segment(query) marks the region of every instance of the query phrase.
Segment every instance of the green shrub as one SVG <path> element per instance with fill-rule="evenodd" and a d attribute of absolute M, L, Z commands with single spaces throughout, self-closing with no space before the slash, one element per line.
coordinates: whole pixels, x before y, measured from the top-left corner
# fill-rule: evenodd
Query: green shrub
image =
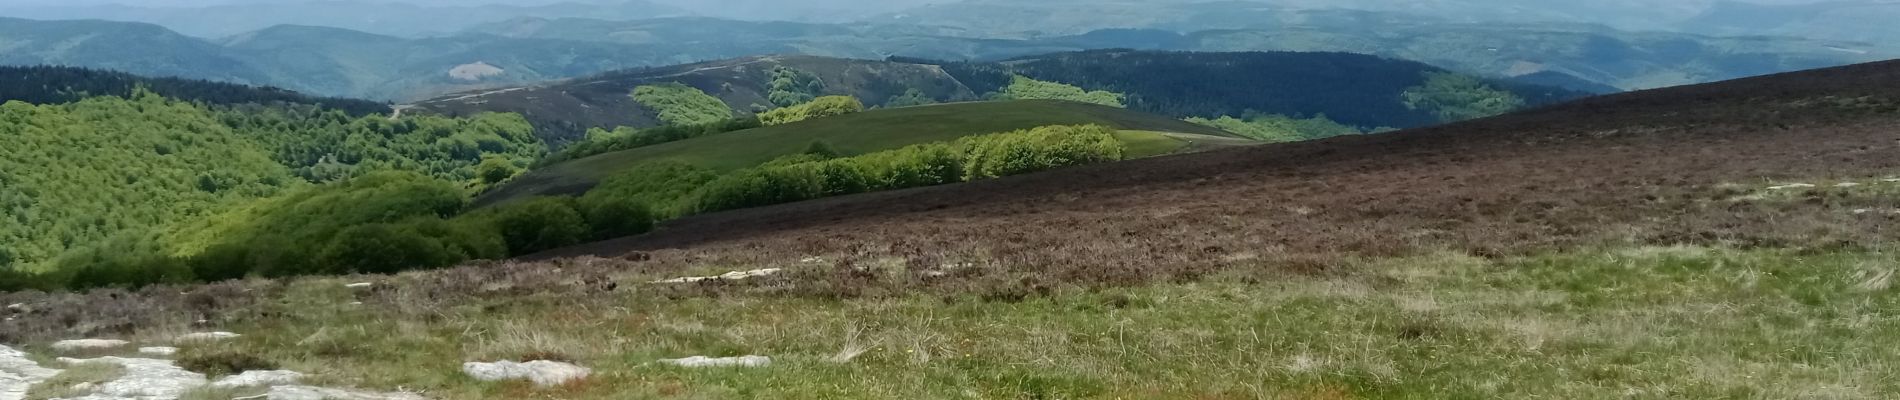
<path fill-rule="evenodd" d="M 771 73 L 772 80 L 768 84 L 768 100 L 779 107 L 787 107 L 812 101 L 824 88 L 824 84 L 817 76 L 806 71 L 784 66 L 778 66 L 773 69 Z"/>
<path fill-rule="evenodd" d="M 509 250 L 510 255 L 524 255 L 580 243 L 592 232 L 581 213 L 576 209 L 572 198 L 541 197 L 501 206 L 470 217 L 487 221 L 500 235 Z"/>
<path fill-rule="evenodd" d="M 651 230 L 655 221 L 654 213 L 649 206 L 638 200 L 627 198 L 602 197 L 583 197 L 578 203 L 587 224 L 592 228 L 591 239 L 601 240 L 640 234 Z"/>
<path fill-rule="evenodd" d="M 1097 125 L 1079 126 L 1050 126 L 1015 132 L 966 138 L 959 142 L 965 153 L 964 180 L 991 178 L 1040 171 L 1062 167 L 1120 160 L 1123 156 L 1123 147 L 1113 136 L 1115 130 Z"/>
<path fill-rule="evenodd" d="M 660 120 L 670 125 L 684 125 L 707 124 L 729 119 L 733 117 L 731 108 L 721 100 L 693 87 L 678 83 L 663 83 L 665 84 L 637 86 L 632 96 L 637 102 L 656 111 Z"/>
<path fill-rule="evenodd" d="M 1125 96 L 1121 94 L 1107 91 L 1088 91 L 1079 87 L 1062 83 L 1041 81 L 1016 74 L 1012 79 L 1012 83 L 993 97 L 1000 100 L 1009 99 L 1040 99 L 1061 100 L 1096 104 L 1115 107 L 1125 107 L 1124 101 Z"/>
<path fill-rule="evenodd" d="M 928 144 L 846 158 L 826 159 L 809 153 L 788 156 L 755 168 L 736 171 L 706 184 L 696 195 L 696 212 L 708 212 L 785 203 L 869 191 L 925 186 L 1019 174 L 1068 166 L 1120 160 L 1124 150 L 1110 128 L 1088 125 L 1084 126 L 1053 126 L 966 138 L 951 144 Z"/>
<path fill-rule="evenodd" d="M 682 215 L 690 211 L 692 194 L 701 187 L 718 178 L 718 175 L 709 170 L 673 160 L 644 164 L 610 176 L 580 199 L 584 203 L 604 200 L 588 198 L 602 198 L 633 202 L 646 205 L 659 218 Z"/>
<path fill-rule="evenodd" d="M 411 269 L 436 268 L 449 266 L 464 260 L 462 256 L 443 245 L 440 240 L 418 235 L 413 232 L 403 230 L 392 224 L 367 224 L 346 229 L 336 236 L 321 252 L 318 258 L 321 268 L 320 273 L 393 273 Z"/>
<path fill-rule="evenodd" d="M 865 107 L 857 98 L 849 96 L 827 96 L 817 98 L 808 103 L 795 106 L 781 108 L 761 114 L 759 118 L 764 125 L 778 125 L 818 118 L 849 114 L 863 111 Z"/>

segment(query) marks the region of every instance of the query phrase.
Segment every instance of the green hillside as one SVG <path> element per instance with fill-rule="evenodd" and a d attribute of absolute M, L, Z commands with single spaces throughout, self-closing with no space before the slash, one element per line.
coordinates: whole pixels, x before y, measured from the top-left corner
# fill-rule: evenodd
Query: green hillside
<path fill-rule="evenodd" d="M 812 143 L 822 141 L 844 154 L 859 154 L 923 143 L 946 141 L 970 135 L 1008 131 L 1051 125 L 1099 124 L 1124 131 L 1118 138 L 1128 144 L 1132 155 L 1166 154 L 1192 144 L 1215 143 L 1226 145 L 1246 143 L 1227 132 L 1165 117 L 1091 104 L 1040 100 L 958 103 L 878 110 L 709 136 L 593 156 L 532 171 L 479 199 L 477 204 L 495 204 L 534 195 L 569 194 L 585 191 L 610 174 L 638 165 L 662 161 L 675 161 L 720 171 L 749 167 L 806 149 Z"/>

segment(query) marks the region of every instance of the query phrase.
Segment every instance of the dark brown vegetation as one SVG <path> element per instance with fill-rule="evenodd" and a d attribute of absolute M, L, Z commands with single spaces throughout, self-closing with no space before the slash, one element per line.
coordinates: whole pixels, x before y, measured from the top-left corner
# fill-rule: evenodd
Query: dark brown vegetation
<path fill-rule="evenodd" d="M 388 278 L 402 290 L 373 289 L 358 294 L 366 303 L 413 309 L 469 304 L 476 298 L 569 299 L 605 291 L 636 290 L 676 297 L 746 292 L 767 295 L 847 297 L 926 293 L 943 295 L 946 301 L 1016 301 L 1058 290 L 1198 279 L 1215 273 L 1257 277 L 1335 273 L 1345 259 L 1450 251 L 1492 257 L 1601 246 L 1684 244 L 1826 250 L 1876 246 L 1900 233 L 1900 215 L 1852 211 L 1900 206 L 1892 196 L 1843 196 L 1825 186 L 1809 190 L 1769 191 L 1765 187 L 1792 182 L 1877 182 L 1900 174 L 1900 61 L 1596 98 L 1502 117 L 1398 133 L 1246 148 L 1070 169 L 966 184 L 851 196 L 680 219 L 651 234 L 542 253 L 530 261 L 474 266 Z M 0 327 L 0 342 L 111 333 L 162 322 L 155 310 L 201 309 L 215 319 L 295 314 L 294 307 L 251 300 L 275 298 L 289 287 L 281 282 L 244 282 L 65 295 L 0 294 L 0 303 L 27 302 L 31 311 Z M 646 285 L 652 277 L 766 267 L 791 267 L 786 274 L 744 281 L 678 285 Z M 213 293 L 217 301 L 193 302 L 183 293 Z"/>

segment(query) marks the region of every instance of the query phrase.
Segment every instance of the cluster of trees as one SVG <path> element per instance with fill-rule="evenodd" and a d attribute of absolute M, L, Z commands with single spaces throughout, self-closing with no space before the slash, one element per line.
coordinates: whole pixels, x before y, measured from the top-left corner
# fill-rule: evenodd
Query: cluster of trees
<path fill-rule="evenodd" d="M 1385 132 L 1395 129 L 1387 127 L 1377 128 L 1369 131 L 1339 123 L 1328 118 L 1323 114 L 1308 118 L 1296 118 L 1280 115 L 1249 113 L 1243 118 L 1225 116 L 1212 119 L 1196 117 L 1186 119 L 1187 121 L 1217 128 L 1263 142 L 1289 142 L 1322 139 L 1337 136 Z"/>
<path fill-rule="evenodd" d="M 639 129 L 623 126 L 610 130 L 590 127 L 584 139 L 570 144 L 559 151 L 542 159 L 537 165 L 547 165 L 612 152 L 632 149 L 698 137 L 755 128 L 764 126 L 758 117 L 743 117 L 702 124 L 684 125 L 669 125 L 644 129 Z"/>
<path fill-rule="evenodd" d="M 450 188 L 456 199 L 484 183 L 497 183 L 547 153 L 524 119 L 511 114 L 484 114 L 467 118 L 421 116 L 392 120 L 382 116 L 358 116 L 302 103 L 211 105 L 170 99 L 139 88 L 127 97 L 92 97 L 68 103 L 36 105 L 14 100 L 0 106 L 0 132 L 8 132 L 8 145 L 0 146 L 0 271 L 61 269 L 69 279 L 151 282 L 199 276 L 220 277 L 218 267 L 199 271 L 186 259 L 177 258 L 176 243 L 198 243 L 151 236 L 258 200 L 285 196 L 325 182 L 351 182 L 374 171 L 407 171 Z M 92 275 L 70 276 L 72 266 L 91 265 Z M 235 235 L 298 242 L 282 235 Z M 129 266 L 155 266 L 134 274 Z M 317 259 L 315 250 L 299 257 L 305 260 Z"/>
<path fill-rule="evenodd" d="M 440 179 L 477 184 L 495 181 L 492 176 L 485 176 L 481 163 L 489 162 L 491 172 L 495 166 L 507 166 L 517 171 L 546 155 L 547 150 L 527 120 L 515 114 L 483 113 L 464 118 L 416 115 L 394 120 L 381 116 L 352 117 L 340 111 L 310 106 L 264 106 L 251 104 L 235 106 L 217 112 L 220 120 L 243 135 L 263 143 L 278 162 L 291 168 L 297 176 L 313 182 L 333 181 L 372 171 L 389 169 L 419 171 Z"/>
<path fill-rule="evenodd" d="M 1425 82 L 1403 92 L 1401 96 L 1405 105 L 1411 109 L 1429 112 L 1446 122 L 1458 121 L 1488 117 L 1512 112 L 1525 106 L 1525 100 L 1511 92 L 1495 88 L 1483 81 L 1473 77 L 1446 72 L 1427 72 Z"/>
<path fill-rule="evenodd" d="M 1096 104 L 1120 108 L 1125 107 L 1124 100 L 1126 96 L 1118 93 L 1097 90 L 1089 91 L 1079 87 L 1061 83 L 1040 81 L 1016 74 L 1013 79 L 1011 84 L 990 97 L 994 99 L 1004 100 L 1011 99 L 1039 99 L 1062 100 Z"/>
<path fill-rule="evenodd" d="M 829 158 L 819 150 L 775 161 L 759 167 L 732 172 L 706 183 L 694 196 L 695 212 L 709 212 L 777 204 L 838 195 L 944 184 L 1026 173 L 1062 167 L 1120 160 L 1124 152 L 1123 145 L 1113 137 L 1114 129 L 1095 125 L 1078 126 L 1051 126 L 1011 132 L 969 137 L 954 142 L 916 145 L 900 149 L 849 157 Z"/>
<path fill-rule="evenodd" d="M 315 274 L 382 273 L 446 267 L 477 259 L 501 259 L 594 240 L 646 232 L 654 219 L 641 203 L 608 198 L 540 198 L 467 213 L 467 193 L 451 183 L 413 172 L 382 171 L 335 183 L 310 186 L 282 196 L 264 199 L 206 218 L 150 232 L 126 235 L 70 252 L 56 260 L 52 274 L 39 278 L 41 282 L 76 288 L 220 280 L 254 276 L 278 277 Z"/>
<path fill-rule="evenodd" d="M 885 108 L 895 108 L 935 104 L 939 102 L 921 90 L 914 88 L 909 88 L 903 94 L 890 97 L 883 106 Z"/>
<path fill-rule="evenodd" d="M 697 125 L 708 124 L 733 118 L 733 110 L 719 98 L 710 95 L 699 89 L 679 83 L 664 83 L 653 85 L 645 85 L 636 87 L 632 95 L 635 101 L 646 107 L 656 111 L 660 120 L 669 125 Z"/>
<path fill-rule="evenodd" d="M 777 66 L 771 72 L 770 80 L 767 86 L 767 100 L 778 107 L 789 107 L 810 102 L 823 93 L 825 87 L 823 82 L 815 75 L 806 71 L 785 66 Z"/>
<path fill-rule="evenodd" d="M 848 96 L 826 96 L 816 98 L 806 103 L 780 108 L 763 113 L 758 116 L 759 120 L 765 125 L 778 125 L 818 118 L 862 112 L 865 108 L 861 101 L 854 97 Z"/>
<path fill-rule="evenodd" d="M 73 102 L 90 97 L 101 96 L 131 97 L 138 90 L 150 91 L 172 99 L 212 105 L 263 104 L 309 104 L 358 116 L 387 112 L 390 108 L 386 104 L 365 100 L 309 96 L 292 91 L 273 87 L 256 87 L 236 84 L 177 78 L 148 78 L 121 72 L 62 66 L 0 66 L 0 103 L 19 101 L 36 104 L 55 104 Z"/>

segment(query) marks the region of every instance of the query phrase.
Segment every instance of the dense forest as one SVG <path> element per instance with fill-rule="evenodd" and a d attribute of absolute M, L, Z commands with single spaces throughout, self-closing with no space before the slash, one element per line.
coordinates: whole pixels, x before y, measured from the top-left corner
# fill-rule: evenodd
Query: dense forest
<path fill-rule="evenodd" d="M 381 171 L 404 171 L 441 182 L 461 193 L 500 181 L 481 170 L 519 171 L 547 152 L 535 137 L 525 121 L 515 115 L 488 114 L 462 119 L 422 116 L 393 120 L 378 115 L 355 117 L 344 111 L 296 103 L 211 105 L 168 98 L 144 89 L 136 89 L 127 97 L 99 96 L 66 103 L 40 104 L 12 101 L 0 106 L 0 131 L 9 133 L 8 146 L 0 146 L 0 218 L 10 223 L 0 225 L 0 266 L 42 269 L 71 250 L 120 242 L 145 243 L 140 237 L 155 229 L 198 219 L 254 201 L 301 190 L 314 183 L 343 181 Z"/>
<path fill-rule="evenodd" d="M 307 104 L 340 111 L 356 117 L 390 111 L 387 104 L 364 100 L 310 96 L 283 89 L 179 78 L 150 78 L 120 72 L 61 66 L 0 66 L 0 102 L 19 101 L 36 104 L 50 104 L 71 102 L 94 96 L 109 96 L 128 97 L 141 88 L 172 99 L 216 105 L 259 104 Z"/>

